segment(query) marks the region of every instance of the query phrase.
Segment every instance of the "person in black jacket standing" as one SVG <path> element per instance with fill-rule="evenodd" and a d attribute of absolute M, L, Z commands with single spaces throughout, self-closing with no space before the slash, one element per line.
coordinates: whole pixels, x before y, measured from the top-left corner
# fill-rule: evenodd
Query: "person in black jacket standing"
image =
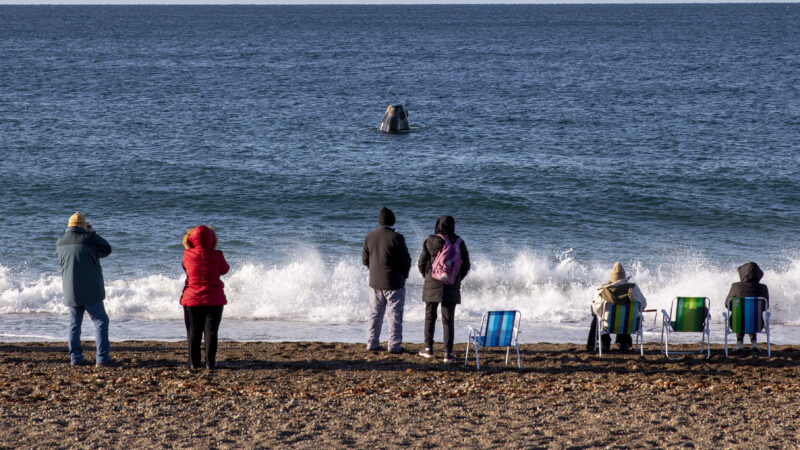
<path fill-rule="evenodd" d="M 422 298 L 426 305 L 424 329 L 425 348 L 419 354 L 426 358 L 433 358 L 433 340 L 437 315 L 437 310 L 441 304 L 443 335 L 445 350 L 444 362 L 449 363 L 455 361 L 452 353 L 454 336 L 454 317 L 456 305 L 461 302 L 461 282 L 466 276 L 470 269 L 470 260 L 466 244 L 462 240 L 459 246 L 460 250 L 461 264 L 459 272 L 453 285 L 448 285 L 432 277 L 432 265 L 437 255 L 443 248 L 445 244 L 443 236 L 453 245 L 459 238 L 455 233 L 455 219 L 450 216 L 441 216 L 437 221 L 434 235 L 430 235 L 425 241 L 418 262 L 418 268 L 424 279 Z"/>
<path fill-rule="evenodd" d="M 362 263 L 369 268 L 369 284 L 371 288 L 370 305 L 370 323 L 368 331 L 367 348 L 370 352 L 379 350 L 380 334 L 385 311 L 389 306 L 389 328 L 388 351 L 392 353 L 402 353 L 402 323 L 405 299 L 405 282 L 409 275 L 411 264 L 411 258 L 403 236 L 394 231 L 395 215 L 390 209 L 384 207 L 380 210 L 378 221 L 379 227 L 366 235 L 362 251 Z"/>
<path fill-rule="evenodd" d="M 764 273 L 755 262 L 749 262 L 737 268 L 737 270 L 741 281 L 733 283 L 726 298 L 726 307 L 731 308 L 727 303 L 730 298 L 737 297 L 741 298 L 748 297 L 764 297 L 767 302 L 765 306 L 769 309 L 769 294 L 767 286 L 760 283 Z M 743 350 L 743 344 L 744 334 L 737 333 L 737 343 L 736 350 Z M 751 343 L 752 349 L 758 351 L 760 349 L 756 340 L 756 334 L 750 334 Z"/>

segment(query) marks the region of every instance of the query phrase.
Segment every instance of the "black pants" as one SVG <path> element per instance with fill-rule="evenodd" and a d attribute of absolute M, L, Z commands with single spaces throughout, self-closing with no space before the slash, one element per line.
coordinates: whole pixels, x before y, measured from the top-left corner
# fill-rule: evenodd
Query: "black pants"
<path fill-rule="evenodd" d="M 453 350 L 454 332 L 454 318 L 456 303 L 434 303 L 430 302 L 426 304 L 426 309 L 424 327 L 424 336 L 426 348 L 433 349 L 435 326 L 437 318 L 437 308 L 441 305 L 444 347 L 447 354 L 451 354 Z"/>
<path fill-rule="evenodd" d="M 197 368 L 202 367 L 201 352 L 201 339 L 205 333 L 206 366 L 209 368 L 215 368 L 215 360 L 218 342 L 218 331 L 221 320 L 223 310 L 223 306 L 206 306 L 188 307 L 184 306 L 184 316 L 187 333 L 188 348 L 189 348 L 190 363 L 193 368 Z"/>
<path fill-rule="evenodd" d="M 594 343 L 597 324 L 597 317 L 593 315 L 586 347 L 588 351 L 597 351 L 594 347 Z M 631 348 L 633 343 L 631 334 L 616 334 L 616 343 L 619 345 L 620 349 L 626 350 Z M 608 351 L 610 347 L 610 343 L 611 339 L 610 334 L 602 334 L 600 337 L 603 351 Z"/>

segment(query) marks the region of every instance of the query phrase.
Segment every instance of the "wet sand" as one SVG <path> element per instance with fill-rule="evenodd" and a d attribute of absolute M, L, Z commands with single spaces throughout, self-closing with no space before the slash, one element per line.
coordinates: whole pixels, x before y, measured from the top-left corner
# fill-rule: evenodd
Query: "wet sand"
<path fill-rule="evenodd" d="M 332 343 L 219 343 L 219 370 L 190 372 L 185 365 L 186 351 L 182 342 L 112 342 L 112 355 L 120 365 L 110 368 L 70 367 L 64 343 L 0 344 L 0 418 L 4 427 L 0 448 L 31 447 L 321 447 L 540 447 L 673 446 L 765 448 L 769 446 L 796 448 L 800 440 L 800 348 L 775 345 L 771 359 L 748 351 L 726 360 L 720 347 L 714 347 L 710 361 L 694 355 L 671 362 L 660 355 L 655 343 L 645 347 L 647 356 L 612 353 L 601 358 L 571 344 L 535 344 L 521 346 L 523 369 L 503 365 L 504 351 L 495 349 L 484 352 L 481 371 L 458 363 L 446 365 L 440 359 L 426 360 L 413 353 L 398 355 L 365 352 L 363 345 Z M 92 358 L 93 342 L 85 343 L 85 357 Z M 465 346 L 456 346 L 457 355 L 463 358 Z M 421 346 L 410 343 L 407 348 L 416 352 Z"/>

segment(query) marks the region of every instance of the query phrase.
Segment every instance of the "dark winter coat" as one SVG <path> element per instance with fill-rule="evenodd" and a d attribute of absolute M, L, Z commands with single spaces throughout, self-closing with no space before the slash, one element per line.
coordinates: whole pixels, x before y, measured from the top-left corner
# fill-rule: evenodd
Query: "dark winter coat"
<path fill-rule="evenodd" d="M 397 290 L 405 287 L 405 281 L 409 275 L 411 264 L 411 258 L 404 237 L 385 225 L 367 233 L 362 250 L 362 263 L 369 268 L 369 286 L 374 289 L 381 290 Z"/>
<path fill-rule="evenodd" d="M 471 266 L 467 247 L 463 239 L 460 245 L 462 264 L 456 282 L 452 285 L 447 285 L 437 280 L 432 277 L 432 263 L 445 244 L 443 239 L 436 235 L 430 235 L 423 244 L 422 251 L 418 261 L 418 268 L 424 279 L 422 297 L 423 301 L 430 303 L 454 303 L 459 304 L 461 300 L 460 290 L 461 282 L 467 275 Z M 435 233 L 446 235 L 452 244 L 459 237 L 454 232 L 454 222 L 451 216 L 442 216 L 436 224 Z"/>
<path fill-rule="evenodd" d="M 99 259 L 108 256 L 111 252 L 111 247 L 107 241 L 94 232 L 90 232 L 80 227 L 69 227 L 57 241 L 56 248 L 62 271 L 62 280 L 64 300 L 64 304 L 70 307 L 86 306 L 101 302 L 105 298 L 104 281 L 102 270 Z"/>
<path fill-rule="evenodd" d="M 204 306 L 221 306 L 227 303 L 223 289 L 224 285 L 220 277 L 228 272 L 230 268 L 223 255 L 222 251 L 215 249 L 217 243 L 215 234 L 211 228 L 201 225 L 190 231 L 185 239 L 186 247 L 183 258 L 183 267 L 187 276 L 180 304 L 187 307 Z"/>
<path fill-rule="evenodd" d="M 749 262 L 737 268 L 741 281 L 733 283 L 726 298 L 726 307 L 727 305 L 727 299 L 734 297 L 763 297 L 767 299 L 767 307 L 769 307 L 769 293 L 766 285 L 759 283 L 764 274 L 758 265 L 753 262 Z"/>

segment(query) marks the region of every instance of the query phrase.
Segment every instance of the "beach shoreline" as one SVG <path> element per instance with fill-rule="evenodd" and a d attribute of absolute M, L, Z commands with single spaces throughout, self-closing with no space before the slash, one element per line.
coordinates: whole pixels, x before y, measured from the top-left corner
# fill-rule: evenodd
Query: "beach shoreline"
<path fill-rule="evenodd" d="M 64 343 L 0 343 L 0 409 L 6 430 L 3 446 L 74 447 L 164 446 L 187 447 L 333 446 L 337 447 L 466 446 L 488 447 L 653 446 L 795 447 L 800 440 L 800 406 L 796 401 L 800 387 L 800 349 L 792 346 L 773 346 L 772 357 L 747 351 L 727 360 L 717 344 L 709 361 L 695 355 L 671 361 L 661 356 L 655 343 L 646 345 L 646 356 L 612 353 L 601 358 L 574 344 L 522 344 L 522 369 L 504 363 L 505 351 L 496 348 L 481 352 L 482 370 L 463 366 L 463 359 L 448 365 L 441 362 L 441 348 L 433 361 L 416 356 L 420 344 L 405 344 L 409 352 L 399 355 L 367 352 L 362 344 L 310 342 L 220 342 L 217 371 L 187 371 L 185 342 L 129 341 L 112 343 L 111 354 L 119 365 L 111 368 L 70 367 Z M 86 342 L 85 357 L 93 357 L 93 343 Z M 455 345 L 456 356 L 464 357 L 464 344 Z"/>

